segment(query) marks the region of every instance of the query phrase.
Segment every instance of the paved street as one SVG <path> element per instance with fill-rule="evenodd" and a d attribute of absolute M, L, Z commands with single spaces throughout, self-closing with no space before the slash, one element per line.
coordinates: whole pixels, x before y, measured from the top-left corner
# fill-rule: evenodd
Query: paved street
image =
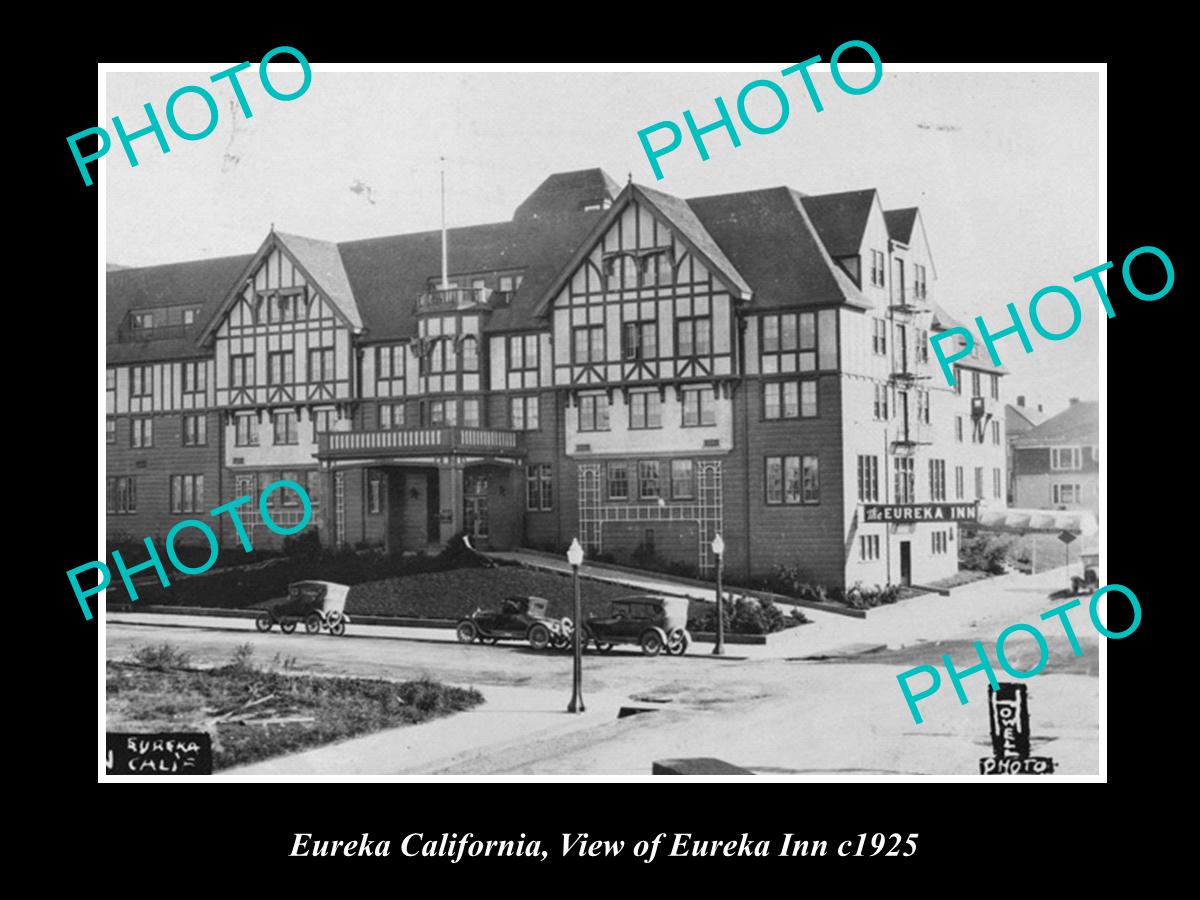
<path fill-rule="evenodd" d="M 299 672 L 407 679 L 424 676 L 481 689 L 487 702 L 476 710 L 426 724 L 392 730 L 236 770 L 246 774 L 444 773 L 449 774 L 648 774 L 654 758 L 711 755 L 761 773 L 975 774 L 979 757 L 989 754 L 985 677 L 978 673 L 963 682 L 970 702 L 960 706 L 945 672 L 940 693 L 920 704 L 925 723 L 915 726 L 895 680 L 897 673 L 948 652 L 962 670 L 974 662 L 968 643 L 978 638 L 992 651 L 999 631 L 1016 622 L 1038 622 L 1037 615 L 1055 605 L 1045 595 L 1066 579 L 1062 569 L 1033 576 L 1011 575 L 959 588 L 952 597 L 926 596 L 871 611 L 866 621 L 806 610 L 813 623 L 770 638 L 767 646 L 730 645 L 727 659 L 712 658 L 710 645 L 696 644 L 685 658 L 645 657 L 634 647 L 585 656 L 585 714 L 567 715 L 571 665 L 569 654 L 540 652 L 515 643 L 493 647 L 457 644 L 451 630 L 405 629 L 352 625 L 346 638 L 256 633 L 251 620 L 139 614 L 113 615 L 107 621 L 108 658 L 125 658 L 139 645 L 170 642 L 191 652 L 196 663 L 222 663 L 242 644 L 252 643 L 259 663 L 292 658 Z M 1063 774 L 1095 774 L 1098 770 L 1099 643 L 1083 609 L 1073 614 L 1085 653 L 1076 660 L 1048 623 L 1045 628 L 1053 662 L 1028 683 L 1034 752 L 1052 757 Z M 1012 664 L 1030 667 L 1032 642 L 1018 636 L 1007 646 Z M 891 651 L 839 661 L 822 659 L 881 644 Z M 618 720 L 621 706 L 652 710 Z"/>

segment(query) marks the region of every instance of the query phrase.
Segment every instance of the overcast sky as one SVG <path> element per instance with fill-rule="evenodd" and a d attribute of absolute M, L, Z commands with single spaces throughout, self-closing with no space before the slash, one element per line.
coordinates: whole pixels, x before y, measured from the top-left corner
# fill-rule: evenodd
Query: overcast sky
<path fill-rule="evenodd" d="M 1072 285 L 1071 276 L 1098 263 L 1098 74 L 888 73 L 871 93 L 855 97 L 838 91 L 827 73 L 812 73 L 825 111 L 814 112 L 796 75 L 783 79 L 777 71 L 621 74 L 400 73 L 358 74 L 315 71 L 308 93 L 288 103 L 267 96 L 253 66 L 241 78 L 254 117 L 231 113 L 228 87 L 214 88 L 222 110 L 217 128 L 209 137 L 188 144 L 167 132 L 173 151 L 164 157 L 151 136 L 134 143 L 142 164 L 131 169 L 116 144 L 106 165 L 108 262 L 141 265 L 254 252 L 271 228 L 334 241 L 439 228 L 438 157 L 445 156 L 450 226 L 502 221 L 552 172 L 601 167 L 622 185 L 631 171 L 635 181 L 683 197 L 787 185 L 807 194 L 877 187 L 885 208 L 920 206 L 938 277 L 930 293 L 960 320 L 982 315 L 998 329 L 1008 325 L 1004 305 L 1014 301 L 1023 314 L 1034 291 L 1048 284 Z M 1093 293 L 1081 288 L 1084 324 L 1069 340 L 1048 344 L 1030 330 L 1035 352 L 1025 356 L 1015 336 L 1001 341 L 1009 401 L 1021 394 L 1057 413 L 1071 396 L 1098 399 L 1098 339 L 1106 320 Z M 660 160 L 665 177 L 657 182 L 638 141 L 636 130 L 691 109 L 700 126 L 717 118 L 713 98 L 721 95 L 733 112 L 738 91 L 751 78 L 774 78 L 786 88 L 792 115 L 779 132 L 758 136 L 740 128 L 743 146 L 733 149 L 724 133 L 709 134 L 710 160 L 701 162 L 690 142 Z M 141 104 L 152 101 L 162 120 L 166 97 L 185 84 L 207 82 L 204 73 L 108 73 L 108 115 L 119 114 L 130 131 L 146 123 Z M 206 120 L 200 100 L 190 96 L 177 107 L 181 126 L 198 131 Z M 773 120 L 768 91 L 750 113 L 765 123 Z M 291 90 L 287 75 L 279 75 L 278 89 Z"/>

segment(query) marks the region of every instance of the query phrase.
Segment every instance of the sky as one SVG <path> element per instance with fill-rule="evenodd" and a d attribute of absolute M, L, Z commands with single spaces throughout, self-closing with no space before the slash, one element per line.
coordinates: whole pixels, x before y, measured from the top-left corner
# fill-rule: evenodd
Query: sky
<path fill-rule="evenodd" d="M 876 187 L 885 208 L 920 206 L 936 271 L 929 294 L 962 322 L 980 316 L 997 331 L 1011 324 L 1005 306 L 1013 302 L 1026 320 L 1030 296 L 1048 284 L 1074 287 L 1071 277 L 1109 258 L 1099 254 L 1099 75 L 1092 73 L 890 73 L 886 72 L 877 87 L 865 96 L 842 93 L 826 72 L 811 72 L 824 111 L 815 112 L 797 75 L 781 77 L 778 70 L 628 73 L 352 73 L 315 70 L 307 93 L 286 103 L 267 96 L 253 66 L 240 77 L 253 115 L 245 119 L 227 86 L 213 86 L 221 114 L 213 134 L 189 143 L 167 132 L 172 151 L 164 156 L 151 136 L 133 143 L 141 164 L 130 168 L 116 142 L 105 165 L 107 262 L 136 266 L 254 252 L 272 228 L 336 242 L 440 227 L 439 173 L 444 161 L 450 227 L 509 220 L 519 204 L 552 172 L 600 167 L 622 185 L 628 178 L 683 198 L 784 185 L 809 194 Z M 1056 413 L 1072 398 L 1099 399 L 1099 336 L 1107 321 L 1093 290 L 1077 286 L 1084 322 L 1070 339 L 1050 344 L 1029 329 L 1034 351 L 1025 355 L 1015 335 L 1000 342 L 1008 401 L 1020 394 Z M 702 162 L 686 135 L 680 149 L 659 159 L 665 178 L 656 181 L 636 131 L 691 110 L 698 126 L 717 119 L 714 97 L 722 96 L 733 115 L 739 89 L 754 78 L 773 78 L 788 94 L 791 115 L 779 131 L 761 136 L 739 127 L 742 145 L 734 149 L 723 131 L 708 134 L 710 159 Z M 151 102 L 163 120 L 166 98 L 183 84 L 204 84 L 216 68 L 194 72 L 107 73 L 107 116 L 120 115 L 129 132 L 145 124 L 144 103 Z M 207 120 L 201 100 L 189 95 L 176 108 L 181 126 L 198 132 Z M 779 114 L 768 90 L 758 89 L 748 107 L 752 118 L 767 124 Z M 1039 310 L 1048 329 L 1067 322 L 1065 302 L 1049 298 Z M 278 73 L 272 64 L 273 84 L 285 93 L 299 85 L 299 74 Z M 861 72 L 844 76 L 852 84 L 868 80 Z"/>

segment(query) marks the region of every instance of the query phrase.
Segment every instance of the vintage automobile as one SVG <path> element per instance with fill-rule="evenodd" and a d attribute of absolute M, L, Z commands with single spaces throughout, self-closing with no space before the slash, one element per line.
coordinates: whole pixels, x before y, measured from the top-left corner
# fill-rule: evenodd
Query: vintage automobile
<path fill-rule="evenodd" d="M 498 611 L 484 611 L 477 608 L 470 616 L 459 620 L 456 630 L 458 640 L 465 643 L 476 641 L 493 644 L 500 640 L 527 640 L 534 649 L 550 647 L 558 649 L 564 648 L 569 644 L 572 626 L 569 619 L 554 619 L 546 615 L 549 600 L 534 596 L 512 596 L 505 599 Z"/>
<path fill-rule="evenodd" d="M 583 636 L 584 642 L 593 641 L 601 652 L 609 652 L 616 643 L 638 644 L 646 655 L 655 656 L 665 649 L 669 655 L 683 655 L 692 641 L 687 628 L 688 598 L 641 595 L 612 600 L 610 614 L 605 617 L 589 616 L 584 624 Z"/>
<path fill-rule="evenodd" d="M 1080 560 L 1083 571 L 1083 576 L 1071 576 L 1072 589 L 1073 593 L 1078 594 L 1089 592 L 1093 592 L 1099 588 L 1099 579 L 1097 574 L 1099 559 L 1099 553 L 1081 553 Z"/>
<path fill-rule="evenodd" d="M 335 636 L 343 636 L 350 619 L 344 611 L 349 589 L 347 585 L 321 581 L 301 581 L 288 585 L 288 596 L 275 602 L 258 616 L 255 623 L 259 632 L 267 632 L 277 623 L 284 634 L 292 634 L 300 621 L 304 622 L 307 633 L 316 634 L 323 629 Z"/>

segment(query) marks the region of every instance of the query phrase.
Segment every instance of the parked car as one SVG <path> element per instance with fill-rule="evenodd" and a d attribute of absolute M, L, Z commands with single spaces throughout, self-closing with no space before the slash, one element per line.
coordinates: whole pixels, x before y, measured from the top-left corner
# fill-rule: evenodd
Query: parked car
<path fill-rule="evenodd" d="M 598 650 L 608 653 L 616 643 L 638 644 L 645 654 L 653 656 L 665 649 L 669 655 L 683 655 L 692 641 L 687 628 L 688 598 L 643 595 L 612 600 L 610 615 L 603 617 L 589 616 L 584 625 L 583 638 L 585 644 L 590 640 L 595 642 Z"/>
<path fill-rule="evenodd" d="M 1081 555 L 1080 559 L 1083 571 L 1083 576 L 1071 576 L 1072 589 L 1073 593 L 1078 594 L 1089 592 L 1093 592 L 1099 588 L 1099 580 L 1097 572 L 1099 559 L 1099 553 L 1087 553 Z"/>
<path fill-rule="evenodd" d="M 505 599 L 498 611 L 484 611 L 477 608 L 470 616 L 459 620 L 456 630 L 458 640 L 465 643 L 477 641 L 493 644 L 500 640 L 527 640 L 534 649 L 543 649 L 549 646 L 560 649 L 568 645 L 572 633 L 570 619 L 554 619 L 546 615 L 549 600 L 534 596 L 513 596 Z"/>
<path fill-rule="evenodd" d="M 268 632 L 277 623 L 284 634 L 294 633 L 299 622 L 304 622 L 307 633 L 315 634 L 324 629 L 334 636 L 343 636 L 350 619 L 344 612 L 349 586 L 325 581 L 301 581 L 288 585 L 288 596 L 275 602 L 258 616 L 255 623 L 259 632 Z"/>

